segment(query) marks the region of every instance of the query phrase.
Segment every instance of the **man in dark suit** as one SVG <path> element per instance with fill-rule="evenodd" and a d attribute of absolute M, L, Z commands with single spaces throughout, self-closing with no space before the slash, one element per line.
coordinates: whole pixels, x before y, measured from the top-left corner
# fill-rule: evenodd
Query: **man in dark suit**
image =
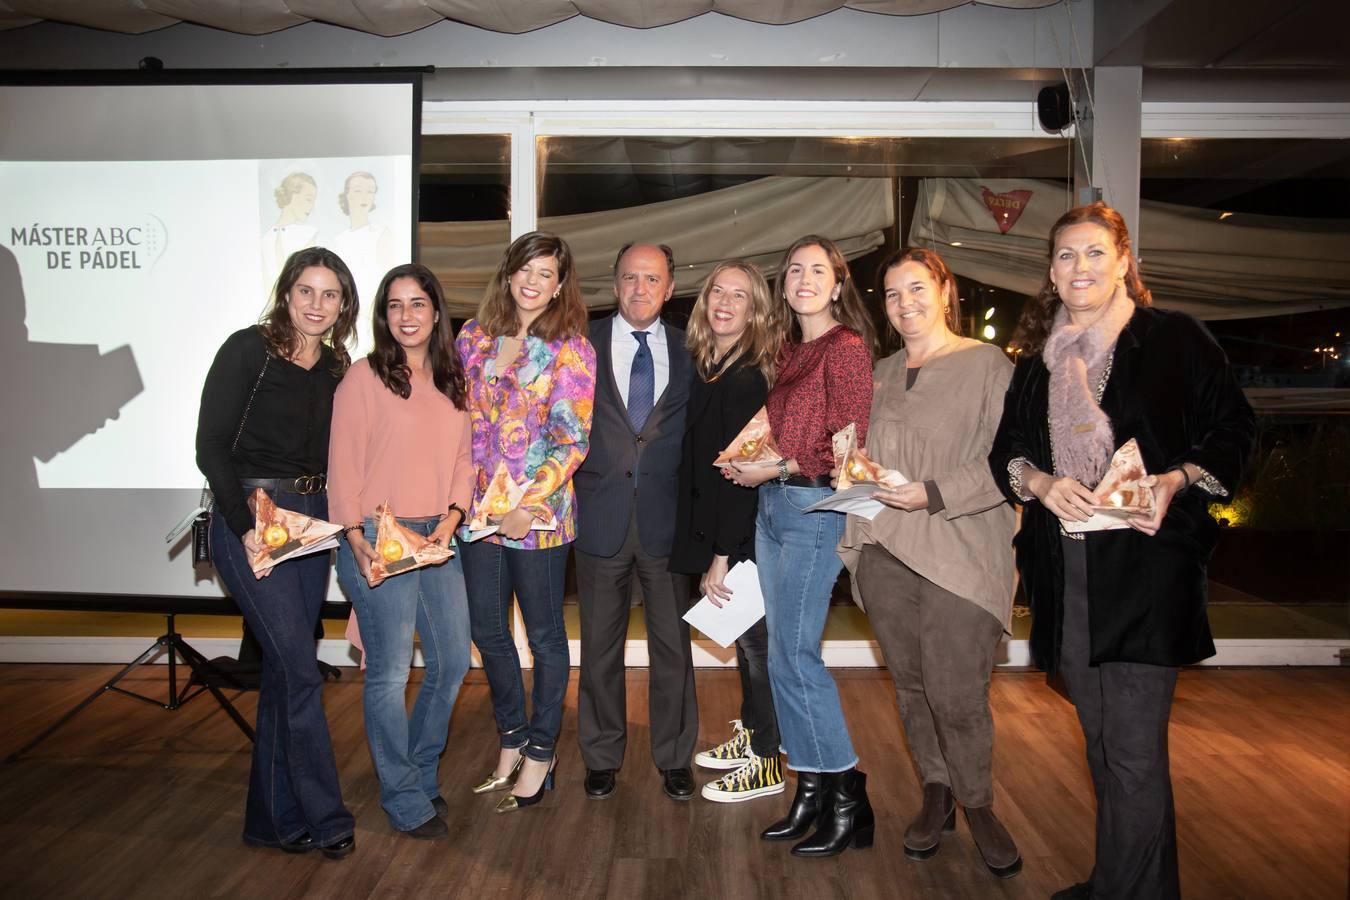
<path fill-rule="evenodd" d="M 574 476 L 578 517 L 575 549 L 580 600 L 581 638 L 579 733 L 582 756 L 588 770 L 585 786 L 588 797 L 601 800 L 613 795 L 626 744 L 625 648 L 632 576 L 635 572 L 643 592 L 649 659 L 649 712 L 652 753 L 668 797 L 691 800 L 695 788 L 690 766 L 698 729 L 689 629 L 682 617 L 688 601 L 687 577 L 669 572 L 668 561 L 673 539 L 678 476 L 693 369 L 682 331 L 660 322 L 660 311 L 674 289 L 674 262 L 669 247 L 633 243 L 620 250 L 614 269 L 617 315 L 591 322 L 589 337 L 598 357 L 594 410 L 588 457 Z"/>

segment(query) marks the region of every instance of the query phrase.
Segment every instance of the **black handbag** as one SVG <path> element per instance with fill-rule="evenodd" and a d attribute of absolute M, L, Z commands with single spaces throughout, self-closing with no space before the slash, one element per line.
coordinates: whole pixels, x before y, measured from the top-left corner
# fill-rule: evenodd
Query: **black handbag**
<path fill-rule="evenodd" d="M 166 543 L 172 543 L 190 524 L 191 532 L 192 560 L 194 565 L 212 563 L 212 558 L 210 534 L 212 517 L 214 513 L 214 497 L 208 483 L 204 483 L 199 501 L 199 506 L 174 528 L 166 538 Z M 246 403 L 231 449 L 231 456 L 235 452 L 243 432 L 252 403 L 266 371 L 271 354 L 267 353 L 264 358 L 264 362 Z"/>

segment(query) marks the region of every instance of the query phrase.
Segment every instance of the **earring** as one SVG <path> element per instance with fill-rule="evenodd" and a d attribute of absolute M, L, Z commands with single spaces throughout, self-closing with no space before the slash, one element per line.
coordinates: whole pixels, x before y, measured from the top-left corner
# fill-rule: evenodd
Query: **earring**
<path fill-rule="evenodd" d="M 557 288 L 552 296 L 552 299 L 556 299 L 559 297 L 561 288 L 558 288 L 558 290 Z"/>
<path fill-rule="evenodd" d="M 1058 293 L 1057 285 L 1052 281 L 1051 288 L 1052 294 L 1057 295 Z"/>

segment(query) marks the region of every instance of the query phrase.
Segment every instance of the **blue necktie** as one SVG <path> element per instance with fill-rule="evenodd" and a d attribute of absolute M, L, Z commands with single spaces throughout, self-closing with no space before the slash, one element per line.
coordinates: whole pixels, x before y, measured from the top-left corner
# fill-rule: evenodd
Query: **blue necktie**
<path fill-rule="evenodd" d="M 655 379 L 652 355 L 647 343 L 649 335 L 647 331 L 637 331 L 632 335 L 640 343 L 631 365 L 627 403 L 627 411 L 634 431 L 641 432 L 653 408 Z"/>

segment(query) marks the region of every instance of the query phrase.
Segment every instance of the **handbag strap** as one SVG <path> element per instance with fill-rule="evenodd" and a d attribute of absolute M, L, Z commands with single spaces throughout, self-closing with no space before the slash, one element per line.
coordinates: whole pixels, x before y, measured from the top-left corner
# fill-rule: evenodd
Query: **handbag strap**
<path fill-rule="evenodd" d="M 241 417 L 237 431 L 231 446 L 231 457 L 236 450 L 257 392 L 263 379 L 271 357 L 271 353 L 265 351 L 264 361 L 250 393 Z M 199 505 L 209 510 L 214 506 L 214 499 L 210 491 L 208 482 L 203 488 Z"/>

